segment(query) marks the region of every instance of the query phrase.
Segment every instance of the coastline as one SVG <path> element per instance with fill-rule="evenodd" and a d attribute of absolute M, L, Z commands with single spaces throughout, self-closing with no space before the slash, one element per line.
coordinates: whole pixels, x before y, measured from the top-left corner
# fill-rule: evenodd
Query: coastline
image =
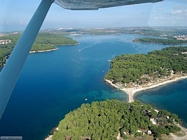
<path fill-rule="evenodd" d="M 56 48 L 44 50 L 30 51 L 29 54 L 42 53 L 55 51 L 59 49 L 59 47 L 56 47 Z M 79 41 L 78 43 L 72 44 L 65 44 L 61 46 L 76 46 L 80 44 Z M 2 67 L 3 68 L 4 65 L 2 66 L 0 66 L 0 71 Z"/>
<path fill-rule="evenodd" d="M 35 51 L 31 51 L 29 52 L 30 54 L 37 53 L 49 52 L 58 50 L 58 48 L 53 48 L 55 49 L 42 50 Z"/>
<path fill-rule="evenodd" d="M 181 130 L 182 134 L 183 132 L 182 136 L 176 135 L 177 134 L 170 133 L 170 137 L 171 136 L 173 140 L 187 140 L 187 128 L 184 127 L 178 124 L 178 126 Z"/>
<path fill-rule="evenodd" d="M 174 76 L 167 79 L 163 81 L 152 83 L 150 83 L 145 86 L 146 85 L 130 88 L 125 88 L 121 85 L 117 83 L 117 84 L 112 83 L 112 81 L 107 79 L 104 79 L 106 80 L 104 81 L 113 87 L 118 89 L 124 92 L 128 95 L 128 101 L 129 103 L 134 102 L 134 98 L 137 93 L 143 91 L 150 89 L 151 89 L 162 86 L 168 84 L 182 80 L 187 79 L 187 75 L 182 75 L 180 76 L 174 77 L 176 76 Z"/>
<path fill-rule="evenodd" d="M 30 54 L 37 53 L 49 52 L 58 50 L 59 48 L 58 47 L 56 48 L 44 50 L 31 51 L 29 52 Z M 72 44 L 64 44 L 61 46 L 75 46 L 80 44 L 79 41 L 78 43 Z"/>
<path fill-rule="evenodd" d="M 50 135 L 43 140 L 52 140 L 53 135 Z"/>

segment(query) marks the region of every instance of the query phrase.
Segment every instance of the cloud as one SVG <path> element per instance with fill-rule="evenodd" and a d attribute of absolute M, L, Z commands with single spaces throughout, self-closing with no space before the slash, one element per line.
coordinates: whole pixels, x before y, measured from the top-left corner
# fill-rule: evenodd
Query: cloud
<path fill-rule="evenodd" d="M 171 2 L 161 3 L 153 7 L 152 12 L 150 18 L 149 25 L 157 26 L 161 25 L 162 26 L 185 26 L 187 25 L 186 21 L 187 17 L 187 5 L 180 3 L 173 2 L 169 1 Z M 187 4 L 187 0 L 186 3 Z"/>

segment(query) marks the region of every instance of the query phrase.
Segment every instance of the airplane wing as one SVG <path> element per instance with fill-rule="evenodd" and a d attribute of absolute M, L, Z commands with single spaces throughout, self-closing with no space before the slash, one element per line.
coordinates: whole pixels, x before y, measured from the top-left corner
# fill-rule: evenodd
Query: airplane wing
<path fill-rule="evenodd" d="M 55 3 L 66 9 L 75 10 L 96 10 L 100 8 L 104 8 L 111 7 L 127 5 L 137 4 L 146 3 L 153 3 L 162 1 L 164 0 L 56 0 Z"/>

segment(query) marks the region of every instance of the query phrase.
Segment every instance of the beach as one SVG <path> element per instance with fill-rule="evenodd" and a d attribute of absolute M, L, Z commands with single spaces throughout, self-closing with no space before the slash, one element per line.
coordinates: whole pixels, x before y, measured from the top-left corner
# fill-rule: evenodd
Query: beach
<path fill-rule="evenodd" d="M 111 80 L 105 79 L 105 82 L 112 86 L 113 87 L 114 87 L 122 91 L 123 91 L 128 94 L 128 102 L 134 102 L 135 93 L 136 95 L 139 92 L 144 91 L 146 90 L 155 88 L 161 86 L 171 83 L 176 82 L 180 80 L 182 80 L 187 79 L 187 75 L 183 75 L 179 76 L 174 75 L 172 76 L 167 79 L 163 79 L 158 82 L 153 83 L 149 83 L 145 85 L 141 85 L 136 87 L 128 88 L 125 87 L 125 88 L 120 84 L 119 83 L 113 84 Z"/>
<path fill-rule="evenodd" d="M 31 53 L 39 53 L 46 52 L 55 51 L 59 49 L 57 48 L 53 48 L 55 49 L 44 50 L 32 51 L 29 52 Z"/>
<path fill-rule="evenodd" d="M 51 135 L 46 138 L 44 139 L 47 140 L 52 140 L 52 136 L 54 135 Z"/>

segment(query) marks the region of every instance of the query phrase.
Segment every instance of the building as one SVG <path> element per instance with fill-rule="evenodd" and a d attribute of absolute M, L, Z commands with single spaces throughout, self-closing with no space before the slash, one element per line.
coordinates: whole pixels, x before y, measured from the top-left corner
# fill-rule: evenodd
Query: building
<path fill-rule="evenodd" d="M 180 40 L 187 41 L 187 35 L 177 35 L 179 36 L 174 36 L 175 39 Z"/>
<path fill-rule="evenodd" d="M 12 42 L 10 41 L 12 40 L 7 40 L 9 39 L 5 40 L 0 40 L 0 45 L 6 45 Z"/>

